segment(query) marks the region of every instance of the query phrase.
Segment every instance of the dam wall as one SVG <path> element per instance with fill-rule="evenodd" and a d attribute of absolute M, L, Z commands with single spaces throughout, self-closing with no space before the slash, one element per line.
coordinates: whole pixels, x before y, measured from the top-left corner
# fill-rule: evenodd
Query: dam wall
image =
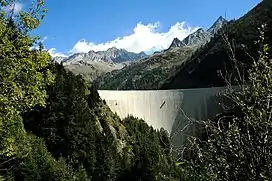
<path fill-rule="evenodd" d="M 169 132 L 171 144 L 177 147 L 185 143 L 187 136 L 193 135 L 196 136 L 200 133 L 195 125 L 186 126 L 192 120 L 203 120 L 211 118 L 221 111 L 223 110 L 219 104 L 221 101 L 219 93 L 225 89 L 224 87 L 214 87 L 216 88 L 186 89 L 164 90 L 144 90 L 138 91 L 134 90 L 130 91 L 106 90 L 98 90 L 100 97 L 105 101 L 112 111 L 117 113 L 120 118 L 124 118 L 131 114 L 135 117 L 141 118 L 154 128 L 157 129 L 163 128 Z M 187 130 L 183 128 L 187 126 Z"/>

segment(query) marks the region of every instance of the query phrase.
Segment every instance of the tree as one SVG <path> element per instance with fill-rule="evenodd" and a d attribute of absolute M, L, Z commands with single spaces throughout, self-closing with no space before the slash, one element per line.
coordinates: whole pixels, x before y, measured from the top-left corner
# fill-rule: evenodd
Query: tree
<path fill-rule="evenodd" d="M 0 155 L 9 156 L 23 154 L 27 154 L 27 137 L 24 130 L 22 120 L 18 119 L 18 115 L 31 108 L 36 105 L 44 105 L 46 97 L 46 86 L 53 83 L 54 79 L 53 75 L 47 67 L 51 62 L 51 58 L 49 54 L 43 50 L 41 46 L 35 49 L 31 48 L 37 45 L 38 37 L 31 37 L 29 34 L 30 31 L 38 27 L 45 15 L 46 11 L 43 7 L 43 0 L 34 1 L 28 12 L 21 12 L 16 14 L 13 9 L 9 11 L 6 11 L 1 8 L 0 13 L 0 90 L 0 144 L 1 146 Z M 13 0 L 0 0 L 1 7 L 11 7 L 16 2 Z M 18 137 L 23 141 L 18 145 L 16 140 Z"/>
<path fill-rule="evenodd" d="M 54 64 L 52 69 L 56 76 L 54 85 L 48 86 L 47 91 L 49 96 L 46 102 L 47 104 L 45 107 L 35 106 L 33 110 L 29 111 L 23 115 L 24 119 L 24 125 L 25 129 L 39 137 L 44 139 L 47 148 L 54 158 L 59 159 L 60 157 L 64 157 L 74 170 L 78 170 L 83 166 L 88 175 L 91 176 L 93 171 L 96 158 L 94 153 L 95 147 L 95 141 L 100 134 L 96 124 L 97 116 L 92 111 L 89 106 L 89 104 L 94 105 L 98 103 L 87 99 L 90 97 L 89 93 L 86 95 L 88 89 L 86 83 L 82 77 L 74 75 L 73 73 L 65 69 L 62 65 Z"/>
<path fill-rule="evenodd" d="M 38 138 L 35 136 L 29 134 L 27 137 L 30 142 L 32 147 L 31 151 L 27 157 L 21 158 L 14 164 L 12 168 L 8 173 L 7 178 L 13 178 L 21 180 L 29 181 L 36 180 L 65 180 L 70 181 L 74 180 L 73 177 L 73 170 L 68 168 L 64 159 L 62 158 L 57 161 L 53 158 L 49 152 L 47 151 L 42 139 Z"/>
<path fill-rule="evenodd" d="M 233 103 L 228 110 L 220 115 L 216 119 L 201 123 L 204 125 L 207 131 L 207 140 L 197 141 L 192 145 L 195 149 L 195 157 L 189 160 L 185 160 L 186 163 L 184 169 L 188 171 L 187 176 L 192 179 L 199 180 L 269 180 L 272 175 L 272 163 L 271 165 L 272 156 L 271 152 L 272 146 L 272 122 L 271 118 L 272 112 L 272 107 L 271 103 L 272 99 L 272 61 L 268 43 L 267 42 L 267 35 L 263 29 L 260 34 L 260 41 L 258 42 L 261 47 L 258 60 L 254 62 L 253 66 L 249 71 L 249 79 L 237 89 L 230 87 L 230 91 L 227 95 Z"/>

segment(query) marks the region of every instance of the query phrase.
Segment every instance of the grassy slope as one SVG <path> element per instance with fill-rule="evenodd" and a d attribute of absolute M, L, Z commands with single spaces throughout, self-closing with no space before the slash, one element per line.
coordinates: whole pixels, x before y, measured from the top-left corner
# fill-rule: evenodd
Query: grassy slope
<path fill-rule="evenodd" d="M 82 64 L 72 64 L 64 65 L 65 68 L 71 71 L 77 75 L 79 74 L 83 76 L 86 80 L 91 81 L 95 80 L 97 77 L 111 71 L 116 70 L 123 68 L 124 65 L 122 64 L 110 64 L 106 62 L 91 62 L 91 65 L 90 63 Z"/>

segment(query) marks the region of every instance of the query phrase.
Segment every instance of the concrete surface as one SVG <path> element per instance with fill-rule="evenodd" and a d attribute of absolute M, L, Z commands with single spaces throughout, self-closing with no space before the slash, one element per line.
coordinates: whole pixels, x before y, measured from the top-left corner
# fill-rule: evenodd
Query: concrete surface
<path fill-rule="evenodd" d="M 144 119 L 147 123 L 156 129 L 160 129 L 162 127 L 167 130 L 170 135 L 173 146 L 179 146 L 184 144 L 188 135 L 192 135 L 196 136 L 200 133 L 196 126 L 197 125 L 192 125 L 183 130 L 186 125 L 188 125 L 189 120 L 203 120 L 210 118 L 218 113 L 222 110 L 219 104 L 220 100 L 218 94 L 225 88 L 221 87 L 214 88 L 191 89 L 161 90 L 134 91 L 100 90 L 98 92 L 101 98 L 104 99 L 112 111 L 117 113 L 122 118 L 132 115 L 136 117 Z"/>

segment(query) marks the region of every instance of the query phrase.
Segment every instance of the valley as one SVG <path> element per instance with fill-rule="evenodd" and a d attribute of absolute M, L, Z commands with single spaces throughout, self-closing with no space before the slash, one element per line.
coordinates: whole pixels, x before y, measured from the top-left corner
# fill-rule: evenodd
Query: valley
<path fill-rule="evenodd" d="M 148 56 L 141 52 L 139 55 L 123 51 L 113 48 L 106 51 L 104 57 L 108 57 L 107 52 L 114 50 L 120 54 L 118 54 L 124 62 L 121 64 L 116 61 L 112 61 L 106 60 L 92 56 L 85 55 L 85 56 L 72 55 L 63 61 L 66 68 L 84 76 L 88 80 L 93 81 L 98 89 L 109 90 L 146 90 L 159 89 L 170 76 L 175 72 L 176 72 L 181 65 L 185 64 L 186 60 L 190 58 L 196 50 L 205 45 L 211 38 L 215 36 L 219 29 L 228 23 L 221 15 L 206 32 L 201 27 L 181 41 L 177 38 L 174 38 L 169 48 L 160 52 L 156 52 L 153 54 Z M 126 58 L 126 53 L 135 55 L 130 58 Z M 96 66 L 91 66 L 88 64 L 98 64 L 99 61 L 99 68 Z M 104 52 L 98 52 L 102 55 Z M 106 63 L 110 61 L 110 64 Z"/>
<path fill-rule="evenodd" d="M 199 3 L 199 8 L 189 0 L 186 7 L 178 1 L 174 5 L 164 2 L 149 3 L 140 1 L 128 2 L 135 6 L 129 7 L 127 2 L 108 4 L 98 1 L 67 2 L 63 5 L 56 1 L 47 1 L 39 0 L 28 4 L 23 1 L 0 1 L 0 168 L 0 180 L 45 181 L 194 181 L 272 180 L 272 118 L 272 0 L 263 0 L 254 6 L 247 1 L 230 1 L 232 13 L 238 15 L 238 9 L 247 5 L 247 12 L 238 18 L 230 20 L 222 16 L 218 16 L 220 7 L 225 6 L 218 1 Z M 169 28 L 168 32 L 164 32 L 166 25 L 138 23 L 130 32 L 126 27 L 133 20 L 153 18 L 148 16 L 176 22 L 173 18 L 186 17 L 193 22 L 205 21 L 206 28 L 184 26 L 185 22 L 178 22 Z M 217 20 L 207 26 L 209 15 Z M 162 12 L 166 6 L 170 6 L 167 14 Z M 50 6 L 47 19 L 47 10 L 46 6 Z M 121 38 L 115 34 L 124 34 Z M 101 9 L 105 12 L 102 18 Z"/>

